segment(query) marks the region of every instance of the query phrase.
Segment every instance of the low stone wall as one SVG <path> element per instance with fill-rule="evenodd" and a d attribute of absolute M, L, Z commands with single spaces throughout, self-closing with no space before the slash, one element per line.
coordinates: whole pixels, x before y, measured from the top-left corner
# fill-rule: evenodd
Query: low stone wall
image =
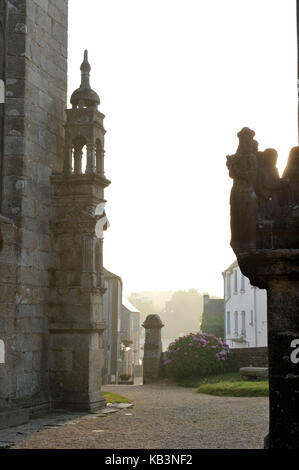
<path fill-rule="evenodd" d="M 259 367 L 268 367 L 268 347 L 258 347 L 256 348 L 240 348 L 230 349 L 229 358 L 227 362 L 227 367 L 229 371 L 238 371 L 242 367 L 250 366 Z"/>

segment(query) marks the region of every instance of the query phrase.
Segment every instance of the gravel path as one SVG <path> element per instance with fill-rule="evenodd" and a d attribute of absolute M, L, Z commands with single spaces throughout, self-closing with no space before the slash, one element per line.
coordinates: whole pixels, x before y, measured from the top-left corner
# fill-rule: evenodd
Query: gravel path
<path fill-rule="evenodd" d="M 164 382 L 153 385 L 135 386 L 105 386 L 102 390 L 121 394 L 133 401 L 134 407 L 103 417 L 95 415 L 82 415 L 65 422 L 57 428 L 42 430 L 22 440 L 12 448 L 19 449 L 39 449 L 44 448 L 67 449 L 83 448 L 106 449 L 226 449 L 248 449 L 263 448 L 263 440 L 268 431 L 268 398 L 264 397 L 254 398 L 218 397 L 200 394 L 196 393 L 195 389 L 190 389 L 168 384 Z"/>

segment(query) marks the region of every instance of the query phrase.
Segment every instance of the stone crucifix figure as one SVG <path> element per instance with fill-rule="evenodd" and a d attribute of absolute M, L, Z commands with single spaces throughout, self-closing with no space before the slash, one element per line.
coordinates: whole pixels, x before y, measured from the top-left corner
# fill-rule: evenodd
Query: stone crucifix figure
<path fill-rule="evenodd" d="M 235 155 L 227 156 L 227 166 L 229 170 L 229 174 L 234 180 L 230 201 L 231 207 L 231 244 L 232 248 L 238 251 L 245 248 L 250 249 L 255 249 L 256 245 L 256 228 L 257 202 L 257 198 L 255 190 L 257 178 L 257 158 L 254 152 L 254 143 L 253 138 L 255 133 L 248 128 L 244 128 L 238 133 L 239 141 L 239 146 Z"/>
<path fill-rule="evenodd" d="M 231 196 L 231 220 L 232 240 L 231 245 L 237 257 L 240 268 L 243 274 L 250 279 L 251 284 L 267 291 L 268 344 L 269 354 L 269 384 L 270 414 L 269 433 L 265 441 L 265 448 L 299 449 L 299 146 L 291 150 L 287 167 L 281 179 L 276 168 L 277 152 L 272 148 L 260 153 L 253 139 L 254 132 L 245 127 L 239 134 L 240 144 L 235 155 L 226 157 L 230 175 L 234 180 Z"/>

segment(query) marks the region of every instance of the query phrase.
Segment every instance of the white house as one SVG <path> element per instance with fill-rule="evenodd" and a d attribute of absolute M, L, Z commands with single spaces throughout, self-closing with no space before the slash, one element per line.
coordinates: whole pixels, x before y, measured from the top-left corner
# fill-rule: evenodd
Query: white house
<path fill-rule="evenodd" d="M 267 346 L 267 303 L 266 290 L 262 290 L 251 285 L 248 278 L 242 274 L 236 260 L 233 264 L 222 273 L 224 281 L 225 330 L 225 339 L 230 348 L 255 347 Z"/>

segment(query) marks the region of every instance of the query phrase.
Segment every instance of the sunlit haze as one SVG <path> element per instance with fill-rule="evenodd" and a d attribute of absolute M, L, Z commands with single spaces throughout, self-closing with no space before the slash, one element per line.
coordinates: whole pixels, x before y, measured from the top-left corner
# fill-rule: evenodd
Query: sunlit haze
<path fill-rule="evenodd" d="M 237 146 L 237 133 L 244 125 L 254 129 L 261 149 L 275 147 L 279 154 L 278 165 L 281 173 L 285 165 L 290 148 L 297 144 L 297 97 L 296 0 L 84 0 L 69 0 L 69 94 L 80 85 L 80 67 L 84 49 L 88 49 L 91 66 L 91 85 L 101 97 L 100 110 L 105 114 L 106 142 L 105 173 L 112 183 L 105 193 L 107 201 L 106 210 L 111 228 L 105 233 L 104 252 L 104 266 L 122 277 L 125 293 L 143 290 L 172 290 L 193 288 L 221 296 L 223 292 L 222 272 L 236 259 L 230 245 L 229 196 L 232 183 L 226 167 L 226 155 L 234 153 Z"/>

